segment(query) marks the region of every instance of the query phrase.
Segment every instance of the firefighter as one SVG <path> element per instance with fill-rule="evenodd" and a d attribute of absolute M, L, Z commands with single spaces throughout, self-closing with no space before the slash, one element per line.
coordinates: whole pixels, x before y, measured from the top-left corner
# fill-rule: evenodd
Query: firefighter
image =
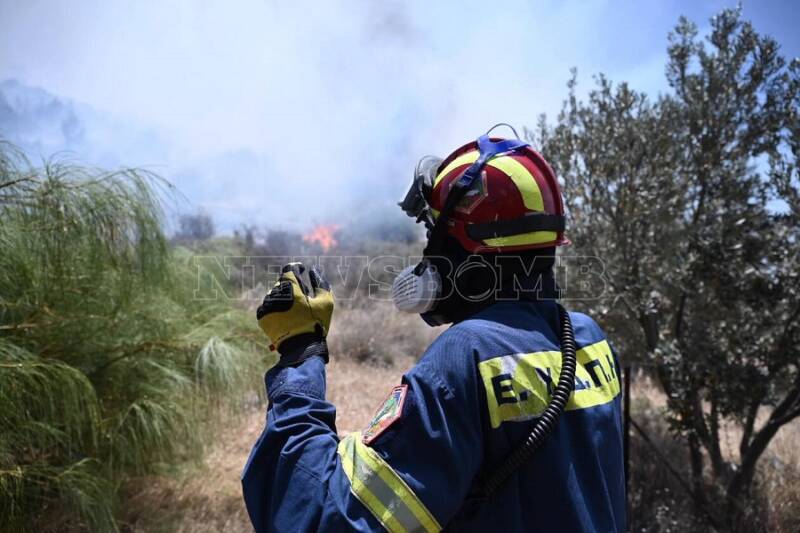
<path fill-rule="evenodd" d="M 393 286 L 393 297 L 399 309 L 418 313 L 431 325 L 452 323 L 404 376 L 362 431 L 342 437 L 336 433 L 334 406 L 325 399 L 325 366 L 329 357 L 326 342 L 335 300 L 327 280 L 314 267 L 306 274 L 302 264 L 288 264 L 257 312 L 258 322 L 280 355 L 279 363 L 265 374 L 269 403 L 266 427 L 252 450 L 241 478 L 248 513 L 256 531 L 560 531 L 624 531 L 626 527 L 619 363 L 602 330 L 585 314 L 564 311 L 558 303 L 559 289 L 553 278 L 555 247 L 566 244 L 562 198 L 555 175 L 542 156 L 521 140 L 483 137 L 460 148 L 444 160 L 427 156 L 418 164 L 412 186 L 400 207 L 428 227 L 428 241 L 422 261 L 400 272 Z"/>

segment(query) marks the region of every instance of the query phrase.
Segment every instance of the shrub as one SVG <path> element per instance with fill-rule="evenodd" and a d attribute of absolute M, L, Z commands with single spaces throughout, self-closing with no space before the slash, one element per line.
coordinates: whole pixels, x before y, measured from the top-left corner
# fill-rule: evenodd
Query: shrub
<path fill-rule="evenodd" d="M 142 171 L 103 172 L 55 160 L 35 169 L 10 145 L 0 143 L 0 424 L 0 514 L 7 529 L 38 529 L 37 519 L 56 529 L 84 528 L 115 531 L 115 491 L 125 476 L 154 469 L 161 462 L 199 450 L 198 426 L 211 412 L 257 382 L 252 367 L 261 363 L 249 354 L 256 330 L 253 321 L 221 302 L 198 302 L 193 299 L 194 280 L 187 251 L 171 251 L 162 232 L 162 201 L 172 193 L 168 184 Z"/>
<path fill-rule="evenodd" d="M 387 365 L 404 357 L 419 357 L 443 328 L 431 328 L 425 325 L 418 315 L 412 315 L 398 312 L 389 302 L 369 301 L 364 297 L 347 307 L 337 307 L 334 313 L 331 331 L 328 339 L 331 356 L 335 358 L 349 358 L 357 361 Z"/>

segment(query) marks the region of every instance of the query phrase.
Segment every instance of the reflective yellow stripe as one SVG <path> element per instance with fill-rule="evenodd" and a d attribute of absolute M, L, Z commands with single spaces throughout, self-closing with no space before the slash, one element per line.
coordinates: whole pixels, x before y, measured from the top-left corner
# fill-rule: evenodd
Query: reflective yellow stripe
<path fill-rule="evenodd" d="M 552 389 L 557 383 L 561 368 L 561 353 L 557 351 L 544 351 L 534 353 L 509 355 L 493 358 L 479 363 L 479 370 L 485 387 L 491 426 L 495 428 L 505 421 L 530 419 L 539 416 L 550 401 Z M 620 385 L 616 366 L 608 343 L 604 340 L 577 350 L 576 386 L 566 406 L 567 410 L 585 409 L 610 402 L 620 393 Z"/>
<path fill-rule="evenodd" d="M 401 525 L 392 516 L 391 512 L 377 499 L 356 474 L 356 469 L 353 457 L 354 450 L 349 435 L 339 443 L 338 452 L 342 459 L 343 468 L 351 484 L 351 491 L 356 497 L 376 518 L 388 532 L 404 531 Z"/>
<path fill-rule="evenodd" d="M 514 183 L 521 193 L 524 205 L 529 210 L 543 212 L 544 210 L 543 198 L 537 182 L 532 174 L 526 169 L 524 165 L 512 157 L 508 156 L 502 156 L 490 159 L 488 165 L 496 168 L 504 172 Z"/>
<path fill-rule="evenodd" d="M 351 491 L 390 533 L 412 531 L 436 532 L 441 530 L 441 526 L 398 474 L 371 448 L 362 443 L 360 433 L 352 433 L 340 441 L 338 449 L 344 471 L 351 484 Z"/>
<path fill-rule="evenodd" d="M 513 182 L 520 192 L 524 206 L 529 210 L 544 212 L 543 198 L 537 182 L 525 166 L 511 156 L 500 156 L 490 159 L 487 165 L 498 169 L 505 173 Z M 441 172 L 437 176 L 434 182 L 434 187 L 451 171 L 459 166 L 475 162 L 480 154 L 476 151 L 472 151 L 456 158 Z M 550 240 L 554 240 L 553 236 Z"/>
<path fill-rule="evenodd" d="M 441 180 L 454 169 L 460 166 L 473 163 L 479 158 L 479 153 L 476 149 L 475 151 L 471 151 L 456 158 L 443 169 L 436 177 L 434 181 L 434 188 L 438 185 Z"/>
<path fill-rule="evenodd" d="M 486 239 L 483 241 L 485 245 L 497 247 L 504 246 L 514 246 L 538 244 L 546 242 L 554 242 L 557 238 L 556 232 L 542 231 L 533 232 L 509 236 Z"/>

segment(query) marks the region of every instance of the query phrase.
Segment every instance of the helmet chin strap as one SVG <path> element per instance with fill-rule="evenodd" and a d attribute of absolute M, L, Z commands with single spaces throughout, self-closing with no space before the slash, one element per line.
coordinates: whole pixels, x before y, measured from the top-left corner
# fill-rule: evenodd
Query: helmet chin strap
<path fill-rule="evenodd" d="M 443 246 L 447 233 L 447 227 L 450 214 L 479 177 L 489 160 L 499 154 L 516 151 L 529 145 L 520 139 L 510 139 L 493 142 L 486 133 L 478 138 L 479 157 L 455 182 L 451 187 L 443 207 L 431 231 L 427 246 L 424 251 L 424 256 L 440 255 L 443 250 Z"/>

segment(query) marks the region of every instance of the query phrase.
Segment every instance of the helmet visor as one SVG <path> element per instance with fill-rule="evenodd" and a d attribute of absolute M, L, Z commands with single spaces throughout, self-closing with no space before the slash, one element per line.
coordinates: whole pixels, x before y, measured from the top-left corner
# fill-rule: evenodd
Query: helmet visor
<path fill-rule="evenodd" d="M 433 220 L 429 203 L 430 196 L 438 169 L 444 159 L 434 156 L 424 156 L 416 166 L 410 187 L 404 198 L 399 204 L 403 211 L 418 222 L 422 221 L 429 227 L 433 224 Z"/>

